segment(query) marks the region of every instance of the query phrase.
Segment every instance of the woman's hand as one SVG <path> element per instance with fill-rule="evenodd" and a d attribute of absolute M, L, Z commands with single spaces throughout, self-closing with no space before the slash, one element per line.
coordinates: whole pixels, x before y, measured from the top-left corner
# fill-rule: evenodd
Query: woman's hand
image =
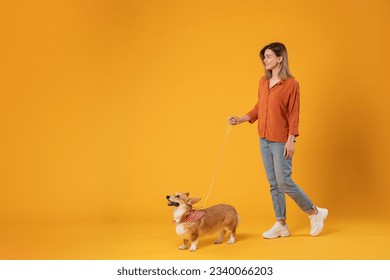
<path fill-rule="evenodd" d="M 230 125 L 235 125 L 240 124 L 240 118 L 236 116 L 232 116 L 228 118 L 228 119 Z"/>
<path fill-rule="evenodd" d="M 284 150 L 284 155 L 285 159 L 288 159 L 292 157 L 294 153 L 294 144 L 295 136 L 293 135 L 289 135 L 287 142 L 285 145 Z"/>
<path fill-rule="evenodd" d="M 232 125 L 237 125 L 250 120 L 250 117 L 247 115 L 245 115 L 240 117 L 234 116 L 232 116 L 228 118 L 229 124 Z"/>

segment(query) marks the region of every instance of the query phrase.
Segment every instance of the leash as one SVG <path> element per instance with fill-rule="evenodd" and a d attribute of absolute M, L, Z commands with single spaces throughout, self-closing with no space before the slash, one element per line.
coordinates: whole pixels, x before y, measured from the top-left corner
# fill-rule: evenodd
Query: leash
<path fill-rule="evenodd" d="M 220 152 L 217 163 L 215 171 L 205 199 L 203 203 L 200 207 L 192 207 L 195 209 L 199 209 L 203 208 L 207 201 L 213 186 L 219 170 L 222 160 L 227 140 L 228 134 L 230 133 L 232 125 L 228 122 L 228 124 L 225 135 L 223 143 L 221 147 Z"/>

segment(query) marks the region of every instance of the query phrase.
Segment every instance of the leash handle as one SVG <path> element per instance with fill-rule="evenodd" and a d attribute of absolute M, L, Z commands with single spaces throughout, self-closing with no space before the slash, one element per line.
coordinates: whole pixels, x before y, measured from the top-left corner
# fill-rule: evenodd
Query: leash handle
<path fill-rule="evenodd" d="M 203 208 L 207 201 L 213 186 L 216 178 L 219 171 L 223 156 L 228 136 L 229 132 L 230 133 L 232 125 L 228 122 L 228 124 L 225 135 L 223 143 L 221 147 L 220 152 L 217 163 L 215 171 L 205 199 L 203 203 L 200 207 L 194 207 L 194 209 L 199 209 Z"/>

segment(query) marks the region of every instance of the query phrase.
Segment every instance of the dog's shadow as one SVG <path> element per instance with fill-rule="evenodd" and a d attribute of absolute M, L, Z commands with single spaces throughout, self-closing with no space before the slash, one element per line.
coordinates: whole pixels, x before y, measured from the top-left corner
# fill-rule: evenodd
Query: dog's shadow
<path fill-rule="evenodd" d="M 260 235 L 255 233 L 244 233 L 246 232 L 237 234 L 236 239 L 236 240 L 240 241 L 244 241 L 250 239 L 256 239 L 260 237 Z"/>
<path fill-rule="evenodd" d="M 249 240 L 257 239 L 261 236 L 259 234 L 253 233 L 247 233 L 243 232 L 245 233 L 240 233 L 236 234 L 236 243 L 238 243 Z M 203 237 L 201 241 L 202 245 L 200 246 L 205 247 L 216 245 L 214 243 L 216 239 L 216 237 L 212 235 L 205 235 L 207 236 Z M 225 236 L 223 241 L 222 244 L 227 244 L 228 237 L 226 236 Z"/>

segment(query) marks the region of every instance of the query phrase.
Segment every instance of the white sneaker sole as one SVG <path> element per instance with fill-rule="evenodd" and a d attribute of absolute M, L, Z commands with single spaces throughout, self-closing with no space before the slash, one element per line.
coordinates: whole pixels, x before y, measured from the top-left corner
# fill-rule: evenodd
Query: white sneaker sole
<path fill-rule="evenodd" d="M 281 237 L 289 237 L 290 235 L 290 233 L 283 233 L 279 235 L 277 235 L 267 236 L 267 235 L 263 233 L 263 238 L 268 239 L 273 239 Z"/>

